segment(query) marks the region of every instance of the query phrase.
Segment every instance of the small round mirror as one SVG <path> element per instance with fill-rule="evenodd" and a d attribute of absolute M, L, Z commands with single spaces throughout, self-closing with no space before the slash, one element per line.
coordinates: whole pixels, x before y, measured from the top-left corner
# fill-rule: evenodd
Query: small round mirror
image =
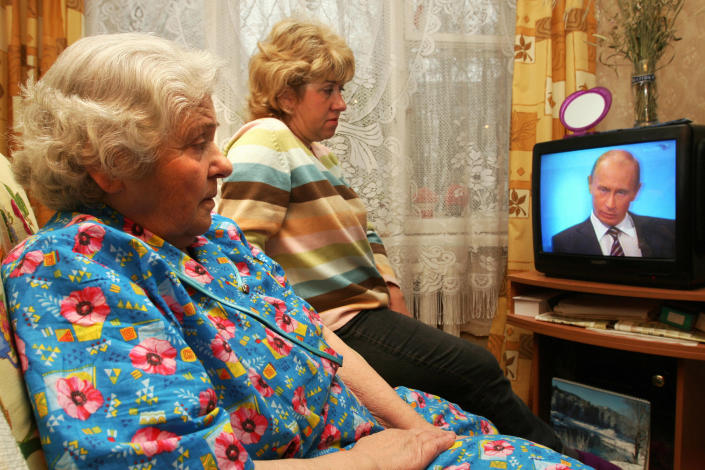
<path fill-rule="evenodd" d="M 608 89 L 601 87 L 596 87 L 591 89 L 578 91 L 573 93 L 567 97 L 561 106 L 559 116 L 561 122 L 565 128 L 574 132 L 574 134 L 585 134 L 587 130 L 597 125 L 606 115 L 610 108 L 612 99 L 611 94 Z"/>

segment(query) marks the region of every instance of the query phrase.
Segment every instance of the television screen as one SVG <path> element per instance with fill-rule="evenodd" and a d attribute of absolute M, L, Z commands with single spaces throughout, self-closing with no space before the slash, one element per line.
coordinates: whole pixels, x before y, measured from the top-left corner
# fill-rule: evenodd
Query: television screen
<path fill-rule="evenodd" d="M 568 253 L 612 256 L 610 250 L 614 240 L 607 232 L 610 226 L 623 226 L 620 235 L 624 256 L 643 256 L 663 258 L 673 258 L 675 254 L 676 180 L 676 139 L 670 139 L 564 151 L 542 155 L 540 201 L 542 247 L 545 252 L 559 251 Z M 659 222 L 661 229 L 659 239 L 652 241 L 659 246 L 647 246 L 648 234 L 638 232 L 648 230 Z M 592 170 L 601 155 L 603 164 Z M 610 164 L 620 158 L 625 164 Z M 602 241 L 602 252 L 596 251 Z"/>
<path fill-rule="evenodd" d="M 705 283 L 705 183 L 705 126 L 683 123 L 628 129 L 568 137 L 559 140 L 537 143 L 533 150 L 532 173 L 532 222 L 535 266 L 537 271 L 559 277 L 673 288 L 691 288 Z"/>

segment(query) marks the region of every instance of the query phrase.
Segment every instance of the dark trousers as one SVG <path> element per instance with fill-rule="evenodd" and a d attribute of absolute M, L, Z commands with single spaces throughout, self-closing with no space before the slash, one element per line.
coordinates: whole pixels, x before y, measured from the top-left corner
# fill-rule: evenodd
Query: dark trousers
<path fill-rule="evenodd" d="M 550 426 L 533 414 L 520 398 L 514 394 L 496 359 L 488 350 L 386 308 L 363 311 L 335 332 L 345 343 L 362 355 L 371 366 L 393 387 L 404 386 L 437 395 L 457 404 L 466 411 L 482 416 L 491 420 L 502 434 L 518 436 L 547 446 L 560 452 L 564 451 L 562 444 Z"/>

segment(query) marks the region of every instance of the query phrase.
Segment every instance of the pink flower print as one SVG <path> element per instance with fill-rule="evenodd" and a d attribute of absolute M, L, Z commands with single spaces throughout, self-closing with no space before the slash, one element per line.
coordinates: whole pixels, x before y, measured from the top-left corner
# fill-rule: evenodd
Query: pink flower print
<path fill-rule="evenodd" d="M 233 338 L 235 335 L 235 324 L 231 321 L 225 318 L 220 317 L 212 315 L 208 315 L 208 317 L 218 330 L 218 334 L 227 339 Z"/>
<path fill-rule="evenodd" d="M 255 257 L 259 256 L 262 252 L 258 246 L 251 244 L 248 241 L 248 246 L 250 249 L 252 253 Z"/>
<path fill-rule="evenodd" d="M 456 420 L 466 421 L 467 417 L 456 407 L 452 404 L 448 405 L 449 410 L 453 416 Z"/>
<path fill-rule="evenodd" d="M 426 401 L 424 397 L 419 393 L 415 391 L 411 391 L 411 394 L 414 400 L 420 408 L 424 408 L 426 405 Z"/>
<path fill-rule="evenodd" d="M 223 432 L 215 438 L 215 451 L 218 468 L 226 470 L 234 469 L 235 470 L 240 470 L 244 469 L 244 465 L 248 458 L 248 454 L 242 445 L 237 439 L 233 433 Z"/>
<path fill-rule="evenodd" d="M 44 256 L 42 252 L 38 250 L 27 252 L 24 256 L 19 262 L 19 263 L 11 273 L 10 276 L 11 278 L 18 277 L 24 274 L 29 274 L 34 273 L 39 265 L 43 263 L 44 259 Z"/>
<path fill-rule="evenodd" d="M 273 395 L 274 391 L 267 383 L 253 368 L 249 368 L 248 373 L 248 377 L 251 382 L 260 394 L 264 397 L 268 397 Z"/>
<path fill-rule="evenodd" d="M 15 340 L 16 350 L 19 357 L 21 369 L 23 373 L 27 371 L 28 365 L 28 360 L 26 354 L 26 347 L 25 342 L 16 335 L 15 336 Z"/>
<path fill-rule="evenodd" d="M 270 275 L 280 286 L 284 287 L 286 285 L 287 279 L 286 281 L 286 276 L 278 275 L 277 275 L 270 273 Z"/>
<path fill-rule="evenodd" d="M 514 452 L 514 448 L 508 441 L 504 440 L 498 440 L 494 441 L 484 442 L 483 449 L 486 455 L 491 456 L 505 457 L 512 454 Z"/>
<path fill-rule="evenodd" d="M 455 465 L 449 466 L 444 468 L 444 470 L 471 470 L 470 464 L 468 463 L 464 463 L 460 465 Z"/>
<path fill-rule="evenodd" d="M 333 378 L 335 379 L 331 382 L 330 390 L 332 394 L 337 395 L 341 393 L 342 391 L 342 387 L 338 381 L 337 378 Z"/>
<path fill-rule="evenodd" d="M 74 375 L 66 379 L 62 378 L 56 382 L 57 401 L 60 405 L 69 416 L 84 421 L 100 408 L 103 403 L 103 397 L 99 390 L 95 389 L 91 382 L 79 378 Z"/>
<path fill-rule="evenodd" d="M 332 424 L 327 424 L 324 428 L 322 433 L 320 443 L 319 441 L 318 449 L 326 449 L 332 447 L 338 447 L 341 435 L 340 431 Z"/>
<path fill-rule="evenodd" d="M 231 240 L 239 241 L 241 238 L 237 229 L 234 225 L 228 225 L 226 231 L 229 238 Z"/>
<path fill-rule="evenodd" d="M 136 237 L 146 242 L 147 242 L 154 236 L 151 232 L 145 229 L 140 225 L 131 221 L 126 218 L 123 227 L 123 231 Z"/>
<path fill-rule="evenodd" d="M 325 371 L 330 375 L 335 375 L 338 368 L 338 365 L 329 360 L 325 358 L 321 358 L 321 363 Z M 330 354 L 335 356 L 337 354 L 336 351 L 329 347 L 325 347 L 324 351 Z"/>
<path fill-rule="evenodd" d="M 300 415 L 307 416 L 311 414 L 311 410 L 308 408 L 305 393 L 304 387 L 300 386 L 295 390 L 293 399 L 292 400 L 292 405 L 295 411 Z"/>
<path fill-rule="evenodd" d="M 437 427 L 445 427 L 449 426 L 445 418 L 442 414 L 438 414 L 440 415 L 435 415 L 433 419 L 433 425 Z"/>
<path fill-rule="evenodd" d="M 81 290 L 72 292 L 69 296 L 63 299 L 60 304 L 60 311 L 61 315 L 73 324 L 84 326 L 90 326 L 104 322 L 106 317 L 110 313 L 110 309 L 106 302 L 105 297 L 99 287 L 87 287 Z"/>
<path fill-rule="evenodd" d="M 236 355 L 229 344 L 226 338 L 223 337 L 218 333 L 211 342 L 211 349 L 215 357 L 226 363 L 237 363 L 238 359 Z"/>
<path fill-rule="evenodd" d="M 571 470 L 571 467 L 568 466 L 564 464 L 558 463 L 556 463 L 558 464 L 550 465 L 544 468 L 544 470 Z"/>
<path fill-rule="evenodd" d="M 492 426 L 490 422 L 486 420 L 482 420 L 480 424 L 482 434 L 494 434 L 496 433 Z"/>
<path fill-rule="evenodd" d="M 274 307 L 276 312 L 277 316 L 286 312 L 287 308 L 285 302 L 280 299 L 266 296 L 262 298 L 266 301 L 266 302 Z"/>
<path fill-rule="evenodd" d="M 69 226 L 85 222 L 89 220 L 99 220 L 94 217 L 90 215 L 84 214 L 80 214 L 75 216 L 71 219 L 71 221 L 66 225 Z"/>
<path fill-rule="evenodd" d="M 255 410 L 247 407 L 242 407 L 231 414 L 230 419 L 233 430 L 238 440 L 245 444 L 258 443 L 267 428 L 268 423 L 266 418 Z"/>
<path fill-rule="evenodd" d="M 129 356 L 134 367 L 141 369 L 148 373 L 164 375 L 170 375 L 176 372 L 176 363 L 175 358 L 177 354 L 176 350 L 168 341 L 155 338 L 147 338 L 142 341 L 130 351 Z"/>
<path fill-rule="evenodd" d="M 203 246 L 207 244 L 209 240 L 205 237 L 201 235 L 199 235 L 191 245 L 191 247 L 195 247 L 195 248 Z"/>
<path fill-rule="evenodd" d="M 73 251 L 90 257 L 92 256 L 102 248 L 103 240 L 105 233 L 105 229 L 99 225 L 91 223 L 84 223 L 79 226 L 78 232 L 74 238 L 74 242 Z"/>
<path fill-rule="evenodd" d="M 23 253 L 24 247 L 28 239 L 24 239 L 12 249 L 4 259 L 3 261 L 4 265 L 12 262 L 19 258 L 19 256 Z"/>
<path fill-rule="evenodd" d="M 355 439 L 356 441 L 370 434 L 372 429 L 372 423 L 370 421 L 362 423 L 356 427 L 355 432 Z"/>
<path fill-rule="evenodd" d="M 313 309 L 307 308 L 306 306 L 302 306 L 303 310 L 307 315 L 310 321 L 314 326 L 318 327 L 322 326 L 322 322 L 318 313 Z"/>
<path fill-rule="evenodd" d="M 329 360 L 325 358 L 321 358 L 321 363 L 323 367 L 324 371 L 325 371 L 330 375 L 334 375 L 336 371 L 336 365 Z"/>
<path fill-rule="evenodd" d="M 199 402 L 200 408 L 198 416 L 202 416 L 209 413 L 215 409 L 217 402 L 217 397 L 214 389 L 210 388 L 205 390 L 204 390 L 199 393 Z"/>
<path fill-rule="evenodd" d="M 150 457 L 163 452 L 171 452 L 177 448 L 180 438 L 181 437 L 171 432 L 158 429 L 154 427 L 147 427 L 138 430 L 131 439 L 131 443 L 138 444 L 146 456 Z"/>
<path fill-rule="evenodd" d="M 244 262 L 236 262 L 235 265 L 238 270 L 239 274 L 242 276 L 250 276 L 250 270 L 248 265 Z"/>
<path fill-rule="evenodd" d="M 202 265 L 194 260 L 191 259 L 185 262 L 184 270 L 187 275 L 192 278 L 202 283 L 207 284 L 211 282 L 214 279 Z"/>
<path fill-rule="evenodd" d="M 270 330 L 266 330 L 267 341 L 271 348 L 273 348 L 276 352 L 282 356 L 286 356 L 291 352 L 292 346 L 289 342 L 285 340 L 280 336 Z"/>
<path fill-rule="evenodd" d="M 179 303 L 172 297 L 168 295 L 164 295 L 163 298 L 166 303 L 171 311 L 177 319 L 178 323 L 183 323 L 184 311 L 183 306 Z"/>
<path fill-rule="evenodd" d="M 275 318 L 277 325 L 284 331 L 290 333 L 296 330 L 299 326 L 298 321 L 294 319 L 286 313 L 277 311 Z"/>
<path fill-rule="evenodd" d="M 297 454 L 300 449 L 301 445 L 301 437 L 297 434 L 288 444 L 285 450 L 281 456 L 282 459 L 291 458 Z"/>

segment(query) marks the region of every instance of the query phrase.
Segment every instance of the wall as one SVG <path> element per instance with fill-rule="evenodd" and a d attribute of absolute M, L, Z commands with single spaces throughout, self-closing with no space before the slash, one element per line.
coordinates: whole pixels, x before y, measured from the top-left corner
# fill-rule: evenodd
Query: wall
<path fill-rule="evenodd" d="M 701 45 L 705 44 L 705 3 L 701 0 L 686 0 L 683 8 L 676 22 L 676 34 L 683 39 L 674 43 L 672 50 L 676 55 L 669 65 L 659 64 L 663 67 L 656 72 L 658 92 L 658 119 L 662 122 L 682 118 L 687 118 L 698 124 L 705 124 L 705 48 Z M 597 85 L 608 88 L 613 93 L 613 102 L 610 111 L 604 120 L 598 125 L 597 130 L 602 131 L 620 128 L 632 127 L 634 122 L 630 81 L 631 65 L 622 65 L 616 69 L 600 64 L 598 59 L 597 74 Z M 600 18 L 597 32 L 604 35 L 607 27 L 607 22 Z M 598 58 L 602 49 L 598 48 Z"/>

